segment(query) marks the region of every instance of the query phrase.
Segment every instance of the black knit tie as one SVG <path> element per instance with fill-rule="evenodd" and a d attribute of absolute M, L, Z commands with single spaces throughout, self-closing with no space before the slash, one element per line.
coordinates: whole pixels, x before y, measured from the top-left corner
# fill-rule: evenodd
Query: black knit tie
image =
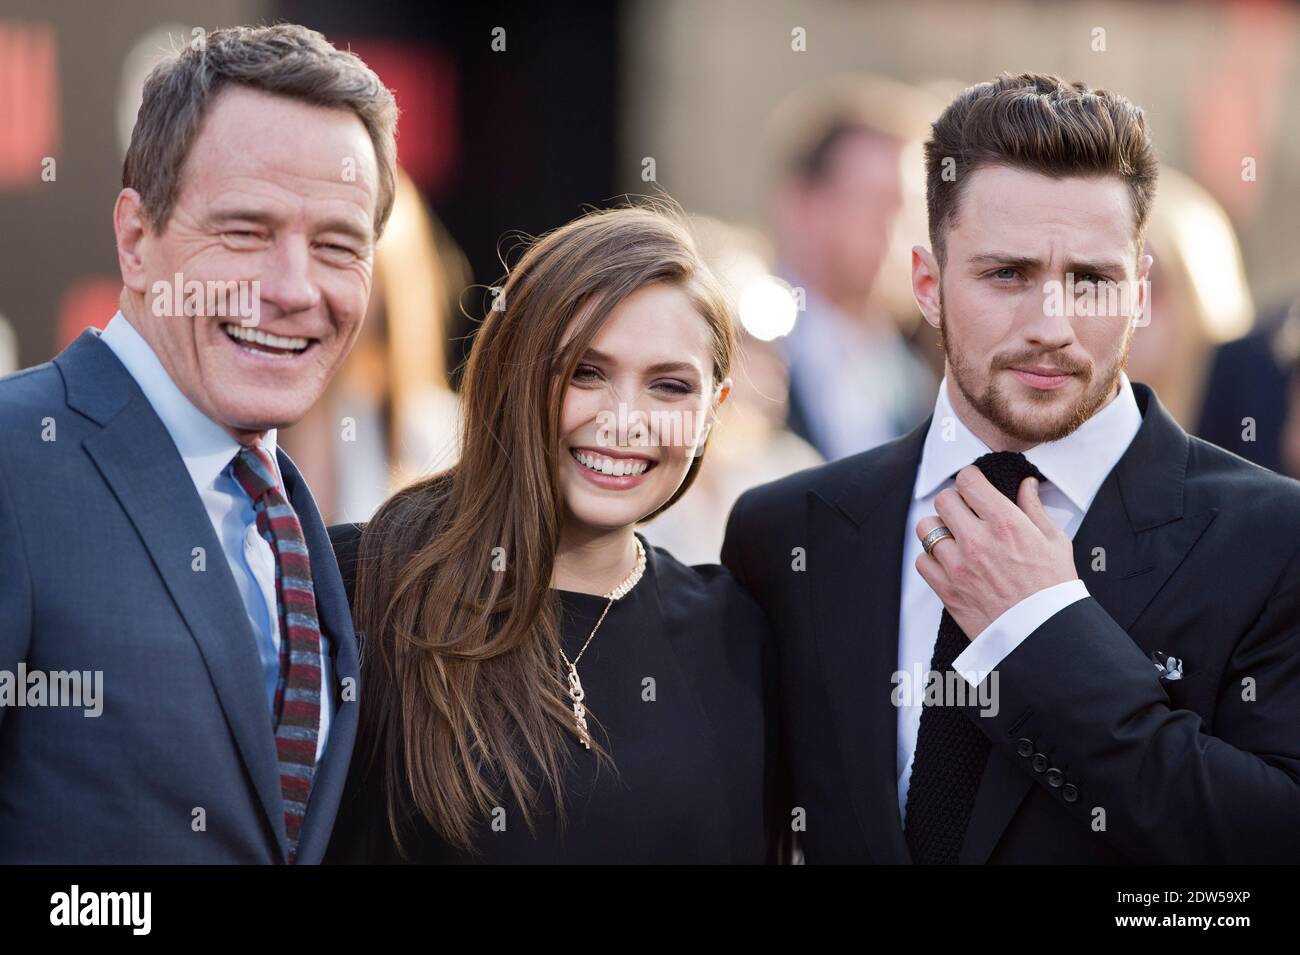
<path fill-rule="evenodd" d="M 905 837 L 915 864 L 951 864 L 957 861 L 991 744 L 983 733 L 955 704 L 923 707 L 905 807 Z M 994 486 L 1014 502 L 1022 479 L 1032 476 L 1043 482 L 1043 475 L 1019 452 L 991 452 L 973 462 Z M 947 676 L 957 656 L 971 643 L 945 607 L 942 614 L 930 671 L 945 674 L 943 686 L 950 685 Z M 939 543 L 937 547 L 954 545 Z"/>

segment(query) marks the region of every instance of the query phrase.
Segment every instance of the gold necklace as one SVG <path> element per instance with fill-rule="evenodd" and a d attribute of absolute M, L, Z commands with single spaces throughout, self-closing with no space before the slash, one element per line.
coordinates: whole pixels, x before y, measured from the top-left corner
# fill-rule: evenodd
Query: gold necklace
<path fill-rule="evenodd" d="M 568 691 L 572 701 L 575 725 L 581 742 L 587 749 L 591 749 L 591 741 L 585 714 L 584 698 L 585 694 L 577 669 L 577 664 L 599 629 L 614 602 L 627 595 L 642 577 L 646 566 L 646 553 L 640 539 L 634 535 L 634 541 L 637 555 L 634 568 L 626 578 L 616 587 L 605 595 L 607 603 L 589 636 L 578 653 L 571 662 L 561 647 L 560 653 L 566 665 L 569 687 Z"/>

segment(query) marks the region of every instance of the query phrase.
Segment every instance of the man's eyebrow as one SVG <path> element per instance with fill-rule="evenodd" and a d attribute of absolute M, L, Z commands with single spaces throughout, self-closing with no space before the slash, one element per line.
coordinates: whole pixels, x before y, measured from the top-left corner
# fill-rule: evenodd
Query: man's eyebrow
<path fill-rule="evenodd" d="M 1002 268 L 1019 268 L 1026 271 L 1033 271 L 1042 267 L 1042 261 L 1036 257 L 994 252 L 973 255 L 969 260 L 972 265 L 981 266 L 996 266 Z M 1125 267 L 1121 262 L 1113 260 L 1090 261 L 1082 260 L 1073 260 L 1067 264 L 1066 271 L 1075 274 L 1097 273 L 1101 274 L 1123 272 Z"/>
<path fill-rule="evenodd" d="M 372 230 L 368 227 L 363 228 L 350 219 L 340 218 L 332 218 L 320 223 L 318 231 L 323 232 L 337 232 L 352 236 L 363 242 L 370 242 L 373 237 Z"/>
<path fill-rule="evenodd" d="M 1027 270 L 1033 270 L 1041 267 L 1041 260 L 1033 257 L 999 252 L 987 252 L 972 256 L 968 261 L 973 265 L 1019 268 Z"/>
<path fill-rule="evenodd" d="M 649 366 L 647 371 L 655 374 L 675 372 L 679 373 L 684 372 L 698 373 L 698 369 L 690 363 L 681 361 L 665 361 Z M 617 361 L 597 349 L 589 348 L 584 357 L 592 361 L 608 364 L 616 365 Z"/>
<path fill-rule="evenodd" d="M 249 222 L 266 225 L 272 224 L 276 221 L 276 217 L 265 211 L 256 209 L 236 207 L 214 209 L 209 216 L 211 221 L 219 223 L 232 221 Z"/>
<path fill-rule="evenodd" d="M 1099 261 L 1073 261 L 1069 263 L 1067 271 L 1076 275 L 1089 273 L 1106 274 L 1123 273 L 1125 268 L 1122 262 L 1109 260 Z"/>
<path fill-rule="evenodd" d="M 213 211 L 209 219 L 214 223 L 247 222 L 268 226 L 276 224 L 278 217 L 264 210 L 241 207 L 232 207 Z M 342 217 L 333 217 L 323 221 L 317 225 L 317 232 L 337 232 L 353 236 L 364 242 L 372 241 L 372 234 L 369 228 L 363 228 L 353 221 Z"/>

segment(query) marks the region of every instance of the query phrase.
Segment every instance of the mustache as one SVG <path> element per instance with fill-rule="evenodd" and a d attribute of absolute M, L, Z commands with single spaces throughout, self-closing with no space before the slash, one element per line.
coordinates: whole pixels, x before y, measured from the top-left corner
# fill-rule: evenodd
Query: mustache
<path fill-rule="evenodd" d="M 1050 368 L 1067 374 L 1091 375 L 1091 364 L 1085 361 L 1075 359 L 1062 355 L 1051 356 L 1051 353 L 1023 352 L 994 358 L 991 364 L 994 370 L 1007 369 L 1029 365 Z"/>

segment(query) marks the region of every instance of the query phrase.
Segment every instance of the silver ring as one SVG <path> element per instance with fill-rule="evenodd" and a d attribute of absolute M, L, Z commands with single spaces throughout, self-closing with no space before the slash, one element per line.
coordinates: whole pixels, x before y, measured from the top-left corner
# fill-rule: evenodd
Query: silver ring
<path fill-rule="evenodd" d="M 946 526 L 940 525 L 928 533 L 922 540 L 922 546 L 926 554 L 930 555 L 937 543 L 942 540 L 948 538 L 955 538 L 951 531 Z"/>

